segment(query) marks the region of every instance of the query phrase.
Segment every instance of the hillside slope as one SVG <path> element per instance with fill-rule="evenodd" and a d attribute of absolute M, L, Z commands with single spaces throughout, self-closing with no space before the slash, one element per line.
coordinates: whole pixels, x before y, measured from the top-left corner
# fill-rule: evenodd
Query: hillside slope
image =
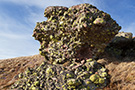
<path fill-rule="evenodd" d="M 110 84 L 103 90 L 135 90 L 135 59 L 132 57 L 126 57 L 121 59 L 117 59 L 112 57 L 108 57 L 103 59 L 98 60 L 98 62 L 103 64 L 109 71 L 110 77 Z"/>
<path fill-rule="evenodd" d="M 134 58 L 128 57 L 126 57 L 122 59 L 118 59 L 111 57 L 107 57 L 107 55 L 105 55 L 105 57 L 101 59 L 98 60 L 98 62 L 104 65 L 109 70 L 110 78 L 110 85 L 103 89 L 105 90 L 135 90 L 135 65 Z M 8 90 L 8 89 L 18 78 L 17 74 L 18 75 L 21 71 L 22 72 L 28 67 L 33 67 L 37 65 L 42 64 L 40 63 L 46 59 L 40 55 L 32 55 L 34 56 L 21 57 L 9 59 L 4 60 L 0 60 L 0 90 Z"/>
<path fill-rule="evenodd" d="M 6 90 L 6 88 L 7 88 L 15 82 L 18 78 L 18 77 L 17 75 L 22 72 L 28 67 L 33 67 L 37 65 L 41 64 L 44 59 L 45 58 L 39 55 L 32 55 L 34 56 L 20 57 L 14 58 L 2 60 L 0 60 L 0 90 Z"/>

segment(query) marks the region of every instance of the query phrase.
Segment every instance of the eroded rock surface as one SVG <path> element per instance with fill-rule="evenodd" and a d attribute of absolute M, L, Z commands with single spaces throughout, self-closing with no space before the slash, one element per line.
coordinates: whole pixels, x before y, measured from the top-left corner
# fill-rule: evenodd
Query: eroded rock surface
<path fill-rule="evenodd" d="M 34 35 L 35 39 L 39 41 L 41 45 L 40 49 L 40 54 L 46 57 L 50 61 L 56 63 L 63 63 L 70 60 L 71 61 L 76 60 L 80 61 L 84 59 L 96 57 L 102 52 L 104 51 L 104 49 L 111 39 L 117 34 L 121 27 L 112 19 L 110 15 L 104 12 L 97 9 L 96 7 L 89 4 L 81 4 L 79 5 L 73 6 L 69 8 L 60 6 L 51 6 L 46 8 L 45 11 L 45 17 L 49 18 L 48 19 L 47 21 L 44 21 L 36 24 L 38 25 L 35 27 L 33 37 Z"/>

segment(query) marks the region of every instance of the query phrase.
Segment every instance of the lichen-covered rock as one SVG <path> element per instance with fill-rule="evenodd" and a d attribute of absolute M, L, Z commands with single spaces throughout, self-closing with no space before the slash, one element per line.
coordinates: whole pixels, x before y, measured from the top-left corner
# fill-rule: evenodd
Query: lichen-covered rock
<path fill-rule="evenodd" d="M 73 90 L 71 89 L 80 90 L 94 90 L 98 88 L 102 88 L 106 86 L 108 83 L 108 75 L 106 69 L 101 65 L 94 60 L 87 60 L 86 63 L 73 63 L 71 64 L 67 67 L 65 67 L 59 64 L 54 65 L 50 64 L 46 63 L 48 62 L 44 62 L 38 67 L 33 68 L 35 69 L 29 68 L 23 73 L 19 74 L 20 78 L 20 81 L 16 82 L 11 88 L 12 90 L 14 89 L 21 90 L 19 89 L 28 90 Z"/>
<path fill-rule="evenodd" d="M 132 33 L 128 32 L 120 32 L 117 34 L 116 35 L 113 39 L 109 44 L 113 47 L 116 47 L 121 49 L 122 48 L 126 46 L 128 47 L 129 43 L 133 42 L 132 41 Z"/>
<path fill-rule="evenodd" d="M 34 32 L 33 37 L 40 42 L 41 46 L 39 50 L 41 55 L 45 56 L 47 59 L 53 63 L 64 63 L 67 61 L 74 61 L 72 60 L 80 61 L 84 59 L 92 58 L 97 57 L 100 53 L 104 51 L 104 49 L 109 42 L 118 32 L 121 28 L 111 17 L 110 15 L 104 12 L 97 9 L 96 7 L 89 4 L 81 4 L 79 5 L 73 6 L 69 8 L 61 6 L 51 6 L 46 8 L 45 11 L 44 16 L 48 18 L 47 21 L 39 22 L 41 23 L 38 22 L 34 30 Z"/>
<path fill-rule="evenodd" d="M 45 56 L 45 57 L 48 61 L 43 62 L 39 67 L 35 67 L 34 69 L 28 68 L 24 73 L 20 74 L 19 73 L 20 80 L 14 84 L 11 88 L 11 89 L 15 89 L 20 90 L 20 89 L 27 90 L 95 90 L 100 88 L 104 88 L 108 83 L 108 78 L 107 70 L 95 60 L 93 58 L 97 57 L 100 53 L 104 51 L 104 49 L 111 39 L 117 34 L 121 27 L 112 19 L 110 15 L 104 12 L 97 9 L 96 7 L 89 4 L 81 4 L 79 5 L 73 6 L 69 8 L 61 6 L 51 6 L 46 8 L 45 11 L 44 16 L 47 17 L 47 21 L 39 22 L 41 23 L 38 22 L 34 30 L 33 37 L 40 42 L 41 45 L 39 50 L 41 55 Z"/>
<path fill-rule="evenodd" d="M 118 58 L 124 57 L 127 56 L 131 57 L 135 56 L 135 45 L 134 47 L 135 43 L 133 36 L 132 38 L 132 33 L 128 32 L 119 32 L 112 40 L 107 46 L 105 50 L 107 53 Z"/>

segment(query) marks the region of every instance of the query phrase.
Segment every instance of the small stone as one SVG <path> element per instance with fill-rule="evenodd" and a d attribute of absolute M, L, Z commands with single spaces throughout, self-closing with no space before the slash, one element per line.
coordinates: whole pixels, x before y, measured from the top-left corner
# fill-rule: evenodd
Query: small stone
<path fill-rule="evenodd" d="M 105 25 L 106 23 L 106 21 L 102 18 L 96 18 L 93 23 L 97 25 Z"/>

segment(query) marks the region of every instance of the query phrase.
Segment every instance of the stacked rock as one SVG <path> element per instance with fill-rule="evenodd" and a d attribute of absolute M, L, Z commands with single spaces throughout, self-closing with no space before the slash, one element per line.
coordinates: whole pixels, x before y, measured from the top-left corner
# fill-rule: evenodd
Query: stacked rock
<path fill-rule="evenodd" d="M 34 30 L 34 32 L 33 37 L 40 42 L 41 46 L 39 50 L 41 55 L 45 56 L 45 57 L 47 61 L 43 62 L 39 67 L 35 67 L 34 69 L 29 69 L 25 72 L 21 74 L 18 76 L 22 79 L 21 80 L 13 85 L 11 89 L 38 90 L 90 90 L 94 90 L 98 88 L 102 88 L 106 86 L 108 82 L 108 76 L 107 71 L 103 66 L 96 62 L 93 58 L 97 57 L 100 53 L 104 51 L 104 49 L 111 39 L 117 34 L 121 27 L 110 17 L 110 15 L 104 12 L 97 9 L 96 7 L 89 4 L 81 4 L 79 5 L 73 6 L 69 8 L 61 6 L 51 6 L 46 8 L 45 11 L 44 15 L 48 18 L 47 21 L 39 22 L 41 23 L 38 22 Z"/>

